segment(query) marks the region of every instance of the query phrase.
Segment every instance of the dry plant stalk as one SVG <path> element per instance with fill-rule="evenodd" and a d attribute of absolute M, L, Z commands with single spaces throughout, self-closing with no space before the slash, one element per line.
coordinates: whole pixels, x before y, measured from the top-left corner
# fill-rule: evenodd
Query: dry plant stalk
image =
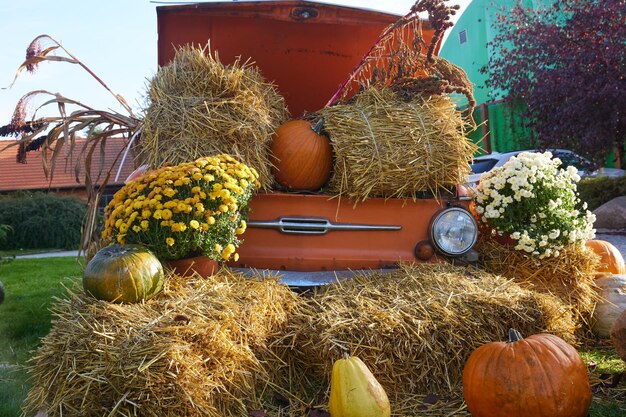
<path fill-rule="evenodd" d="M 140 121 L 122 96 L 115 93 L 88 67 L 54 39 L 47 35 L 40 35 L 33 40 L 27 50 L 26 58 L 17 71 L 13 84 L 23 70 L 33 73 L 40 62 L 64 62 L 78 65 L 87 72 L 114 97 L 127 114 L 95 109 L 79 101 L 45 90 L 34 90 L 24 95 L 17 104 L 11 122 L 7 125 L 0 127 L 0 136 L 14 136 L 18 139 L 0 148 L 1 152 L 18 145 L 17 161 L 25 163 L 26 151 L 41 149 L 41 165 L 47 178 L 51 183 L 58 161 L 64 158 L 66 167 L 73 166 L 77 183 L 81 182 L 81 175 L 87 191 L 88 211 L 84 224 L 81 240 L 81 249 L 86 250 L 91 242 L 97 238 L 96 226 L 100 197 L 110 179 L 114 167 L 121 154 L 117 155 L 113 164 L 96 173 L 91 170 L 93 158 L 99 158 L 101 168 L 104 157 L 104 145 L 107 139 L 113 137 L 121 137 L 128 141 L 140 128 Z M 47 100 L 37 107 L 28 121 L 26 108 L 30 101 L 43 96 Z M 37 113 L 46 106 L 56 106 L 59 116 L 38 117 Z M 84 136 L 87 131 L 85 143 L 77 150 L 76 138 Z M 51 44 L 44 48 L 41 43 Z M 66 56 L 55 54 L 62 51 Z"/>
<path fill-rule="evenodd" d="M 372 272 L 319 289 L 291 312 L 288 325 L 269 346 L 275 355 L 267 358 L 267 372 L 276 385 L 291 388 L 293 403 L 313 404 L 326 397 L 332 364 L 346 350 L 360 357 L 381 383 L 390 397 L 395 415 L 421 415 L 422 395 L 430 393 L 448 395 L 459 387 L 463 366 L 470 353 L 481 344 L 504 339 L 509 327 L 519 328 L 526 335 L 548 330 L 572 341 L 574 325 L 567 306 L 557 298 L 523 289 L 511 280 L 476 269 L 455 267 L 448 264 L 409 264 L 391 273 Z"/>
<path fill-rule="evenodd" d="M 472 124 L 471 115 L 476 104 L 473 94 L 473 86 L 463 69 L 434 54 L 446 29 L 452 26 L 450 16 L 455 14 L 459 6 L 446 6 L 444 0 L 418 0 L 407 14 L 385 29 L 369 51 L 365 55 L 326 105 L 331 107 L 339 102 L 346 102 L 352 94 L 373 87 L 390 87 L 408 99 L 418 96 L 425 96 L 457 93 L 465 95 L 468 101 L 467 113 Z M 423 23 L 419 15 L 423 12 L 428 12 L 428 24 L 435 31 L 428 44 L 424 38 L 422 29 Z"/>
<path fill-rule="evenodd" d="M 370 88 L 358 94 L 349 104 L 324 108 L 319 114 L 324 118 L 324 126 L 331 139 L 335 158 L 334 171 L 330 181 L 329 191 L 346 196 L 355 201 L 362 201 L 372 197 L 385 197 L 416 198 L 426 191 L 436 196 L 443 190 L 453 191 L 470 172 L 469 162 L 477 148 L 465 135 L 467 125 L 455 107 L 455 103 L 448 96 L 434 96 L 428 99 L 416 98 L 407 102 L 389 89 Z"/>
<path fill-rule="evenodd" d="M 525 288 L 538 292 L 550 294 L 562 300 L 571 310 L 582 337 L 591 330 L 591 318 L 596 305 L 600 298 L 598 288 L 595 283 L 595 274 L 600 258 L 583 245 L 572 245 L 563 250 L 560 256 L 547 258 L 539 260 L 529 256 L 524 252 L 516 250 L 512 247 L 501 244 L 490 239 L 481 239 L 478 249 L 480 256 L 479 262 L 485 270 L 511 278 Z"/>
<path fill-rule="evenodd" d="M 285 324 L 290 310 L 298 301 L 297 296 L 274 279 L 257 280 L 224 270 L 208 280 L 197 277 L 184 282 L 181 277 L 170 277 L 162 294 L 144 304 L 118 305 L 92 299 L 81 292 L 71 293 L 69 300 L 58 300 L 53 309 L 56 318 L 49 334 L 43 339 L 30 368 L 34 382 L 24 405 L 25 415 L 33 415 L 39 410 L 44 410 L 48 416 L 105 416 L 109 415 L 166 417 L 195 416 L 223 417 L 247 415 L 248 405 L 254 401 L 256 382 L 267 373 L 254 354 L 254 349 Z"/>
<path fill-rule="evenodd" d="M 176 164 L 215 154 L 230 154 L 258 171 L 262 188 L 269 189 L 273 181 L 270 170 L 269 145 L 275 129 L 288 119 L 288 113 L 283 98 L 278 94 L 274 86 L 266 81 L 252 63 L 237 61 L 227 66 L 221 63 L 216 53 L 212 53 L 208 45 L 204 48 L 185 46 L 178 49 L 172 62 L 160 68 L 149 84 L 148 97 L 149 102 L 145 114 L 141 141 L 143 157 L 152 169 L 167 164 Z"/>

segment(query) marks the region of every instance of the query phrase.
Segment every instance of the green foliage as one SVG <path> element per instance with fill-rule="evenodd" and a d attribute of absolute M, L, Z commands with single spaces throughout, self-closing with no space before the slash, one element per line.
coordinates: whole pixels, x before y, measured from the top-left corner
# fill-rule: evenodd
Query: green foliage
<path fill-rule="evenodd" d="M 617 197 L 626 196 L 626 177 L 615 178 L 601 177 L 595 178 L 587 178 L 580 181 L 578 185 L 578 190 L 581 201 L 586 201 L 590 210 L 594 210 L 605 203 Z"/>
<path fill-rule="evenodd" d="M 585 363 L 594 362 L 598 365 L 594 372 L 601 374 L 617 374 L 626 372 L 626 363 L 622 360 L 620 358 L 612 347 L 602 346 L 596 347 L 586 347 L 580 350 L 580 355 Z"/>
<path fill-rule="evenodd" d="M 81 282 L 82 268 L 74 257 L 59 257 L 61 258 L 17 259 L 10 264 L 0 266 L 0 275 L 5 286 L 6 295 L 4 303 L 0 307 L 0 388 L 0 417 L 12 417 L 20 415 L 20 408 L 30 386 L 25 368 L 26 362 L 30 358 L 44 336 L 50 331 L 52 318 L 49 309 L 54 297 L 62 297 L 66 292 L 65 288 Z"/>
<path fill-rule="evenodd" d="M 590 412 L 589 417 L 623 417 L 626 413 L 626 406 L 622 405 L 619 401 L 614 401 L 594 398 Z"/>
<path fill-rule="evenodd" d="M 39 192 L 33 193 L 23 192 L 0 196 L 0 224 L 10 225 L 11 229 L 7 231 L 7 235 L 4 241 L 0 240 L 0 249 L 26 249 L 45 248 L 68 249 L 76 248 L 80 241 L 81 228 L 83 219 L 86 213 L 86 204 L 75 197 Z"/>
<path fill-rule="evenodd" d="M 28 392 L 29 387 L 27 374 L 23 367 L 0 367 L 0 417 L 12 417 L 19 416 L 21 405 Z"/>
<path fill-rule="evenodd" d="M 9 225 L 4 224 L 0 224 L 0 242 L 4 241 L 6 238 L 9 232 L 12 231 L 12 227 Z"/>

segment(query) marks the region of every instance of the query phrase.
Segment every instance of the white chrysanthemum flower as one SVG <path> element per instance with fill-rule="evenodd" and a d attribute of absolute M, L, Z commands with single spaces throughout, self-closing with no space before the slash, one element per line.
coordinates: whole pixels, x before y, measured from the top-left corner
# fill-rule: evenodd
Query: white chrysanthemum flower
<path fill-rule="evenodd" d="M 587 209 L 587 205 L 580 202 L 576 192 L 576 182 L 580 179 L 574 166 L 560 170 L 561 161 L 552 157 L 551 153 L 534 153 L 522 152 L 502 166 L 482 175 L 474 197 L 476 213 L 481 214 L 481 221 L 490 225 L 501 233 L 507 234 L 517 241 L 515 249 L 543 258 L 553 256 L 558 256 L 566 245 L 588 239 L 594 236 L 593 222 L 596 218 Z"/>

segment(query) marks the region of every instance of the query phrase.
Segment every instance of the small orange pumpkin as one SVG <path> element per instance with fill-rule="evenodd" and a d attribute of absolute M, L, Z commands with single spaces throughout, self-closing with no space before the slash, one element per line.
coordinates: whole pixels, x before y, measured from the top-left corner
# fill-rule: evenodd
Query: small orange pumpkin
<path fill-rule="evenodd" d="M 332 148 L 328 137 L 321 134 L 324 119 L 320 119 L 313 127 L 307 120 L 290 120 L 278 128 L 271 144 L 272 162 L 274 166 L 273 173 L 277 183 L 291 190 L 306 190 L 313 191 L 322 187 L 329 180 L 333 163 Z"/>
<path fill-rule="evenodd" d="M 600 265 L 597 271 L 596 277 L 600 277 L 607 274 L 616 274 L 614 275 L 626 274 L 626 268 L 624 259 L 619 250 L 609 242 L 602 240 L 594 240 L 596 239 L 586 241 L 586 246 L 589 248 L 601 258 Z"/>
<path fill-rule="evenodd" d="M 473 417 L 493 417 L 497 416 L 518 417 L 586 417 L 591 403 L 592 395 L 586 367 L 575 348 L 556 336 L 548 334 L 537 334 L 524 339 L 515 329 L 509 329 L 509 342 L 496 342 L 485 344 L 472 353 L 463 370 L 463 390 L 465 401 Z"/>

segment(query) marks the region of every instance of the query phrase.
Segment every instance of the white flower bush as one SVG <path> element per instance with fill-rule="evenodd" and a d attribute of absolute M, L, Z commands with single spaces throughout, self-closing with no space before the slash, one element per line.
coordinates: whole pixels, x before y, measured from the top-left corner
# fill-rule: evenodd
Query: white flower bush
<path fill-rule="evenodd" d="M 482 175 L 474 195 L 475 207 L 481 221 L 489 226 L 499 235 L 509 236 L 516 242 L 514 248 L 528 253 L 541 259 L 558 255 L 565 246 L 590 239 L 596 235 L 593 226 L 596 217 L 587 209 L 587 205 L 578 198 L 576 185 L 580 178 L 575 167 L 571 166 L 560 170 L 561 162 L 558 158 L 552 158 L 551 152 L 539 153 L 523 152 L 512 158 L 501 167 L 492 170 Z"/>

